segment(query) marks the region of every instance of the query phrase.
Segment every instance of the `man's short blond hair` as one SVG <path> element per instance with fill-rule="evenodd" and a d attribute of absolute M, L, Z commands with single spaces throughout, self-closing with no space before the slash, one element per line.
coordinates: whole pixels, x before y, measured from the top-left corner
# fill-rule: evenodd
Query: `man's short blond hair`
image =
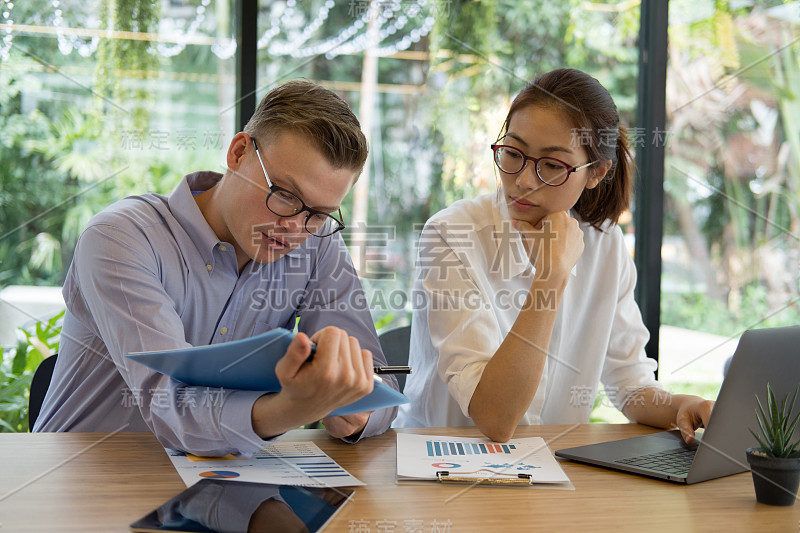
<path fill-rule="evenodd" d="M 306 137 L 310 143 L 318 149 L 333 167 L 352 169 L 360 174 L 366 161 L 368 152 L 367 141 L 360 127 L 360 123 L 345 101 L 333 92 L 307 80 L 293 80 L 274 88 L 262 99 L 255 112 L 243 130 L 261 143 L 268 144 L 283 132 L 291 132 Z"/>

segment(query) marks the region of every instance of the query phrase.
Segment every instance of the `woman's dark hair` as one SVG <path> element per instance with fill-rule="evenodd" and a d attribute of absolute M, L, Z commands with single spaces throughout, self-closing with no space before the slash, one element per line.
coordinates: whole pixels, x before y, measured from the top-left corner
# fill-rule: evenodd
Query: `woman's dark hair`
<path fill-rule="evenodd" d="M 576 138 L 584 146 L 590 160 L 612 160 L 612 166 L 598 185 L 592 189 L 584 189 L 574 208 L 583 220 L 598 230 L 607 218 L 615 224 L 629 205 L 634 181 L 634 165 L 626 135 L 627 131 L 620 123 L 616 106 L 607 90 L 594 78 L 583 72 L 575 69 L 556 69 L 537 78 L 520 92 L 512 103 L 502 129 L 501 136 L 507 132 L 510 121 L 515 112 L 533 105 L 562 111 L 572 120 Z"/>

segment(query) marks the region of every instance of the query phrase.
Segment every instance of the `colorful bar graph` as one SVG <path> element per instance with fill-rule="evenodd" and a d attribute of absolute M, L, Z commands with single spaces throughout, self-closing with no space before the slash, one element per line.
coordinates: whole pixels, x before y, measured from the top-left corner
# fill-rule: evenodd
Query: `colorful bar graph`
<path fill-rule="evenodd" d="M 512 444 L 472 443 L 467 443 L 444 441 L 436 441 L 430 440 L 426 442 L 427 453 L 429 457 L 440 457 L 445 456 L 468 455 L 497 454 L 510 454 L 517 448 Z"/>

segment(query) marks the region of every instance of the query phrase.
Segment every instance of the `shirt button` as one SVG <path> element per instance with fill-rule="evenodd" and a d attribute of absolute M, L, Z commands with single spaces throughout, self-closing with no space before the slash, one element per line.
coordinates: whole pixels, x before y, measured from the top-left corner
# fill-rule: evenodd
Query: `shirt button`
<path fill-rule="evenodd" d="M 225 252 L 227 249 L 228 248 L 224 245 L 219 245 L 219 250 L 223 252 Z"/>
<path fill-rule="evenodd" d="M 207 264 L 206 267 L 209 272 L 210 272 L 214 269 L 213 268 L 211 264 Z"/>
<path fill-rule="evenodd" d="M 223 326 L 220 331 L 220 334 L 224 335 L 228 332 L 228 328 Z"/>

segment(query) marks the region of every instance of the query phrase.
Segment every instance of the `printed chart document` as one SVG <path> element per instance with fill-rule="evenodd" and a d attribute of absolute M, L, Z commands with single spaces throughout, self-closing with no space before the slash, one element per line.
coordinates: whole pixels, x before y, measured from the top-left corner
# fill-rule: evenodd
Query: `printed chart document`
<path fill-rule="evenodd" d="M 506 443 L 495 443 L 485 438 L 465 438 L 398 433 L 397 438 L 397 482 L 420 481 L 438 481 L 437 472 L 446 472 L 450 475 L 477 481 L 506 480 L 518 478 L 520 474 L 529 475 L 533 484 L 546 484 L 546 488 L 575 489 L 542 437 L 513 439 Z"/>
<path fill-rule="evenodd" d="M 230 342 L 156 352 L 143 352 L 128 354 L 127 358 L 189 385 L 270 392 L 276 392 L 282 389 L 275 373 L 275 364 L 282 358 L 294 336 L 293 332 L 278 328 L 259 335 Z M 336 416 L 366 412 L 408 403 L 409 399 L 376 377 L 373 391 L 368 395 L 348 405 L 334 411 L 329 415 Z"/>
<path fill-rule="evenodd" d="M 277 442 L 264 448 L 248 459 L 228 455 L 221 457 L 200 457 L 171 449 L 165 449 L 173 464 L 187 487 L 203 479 L 216 479 L 311 487 L 330 487 L 359 486 L 364 484 L 339 465 L 312 442 Z"/>

